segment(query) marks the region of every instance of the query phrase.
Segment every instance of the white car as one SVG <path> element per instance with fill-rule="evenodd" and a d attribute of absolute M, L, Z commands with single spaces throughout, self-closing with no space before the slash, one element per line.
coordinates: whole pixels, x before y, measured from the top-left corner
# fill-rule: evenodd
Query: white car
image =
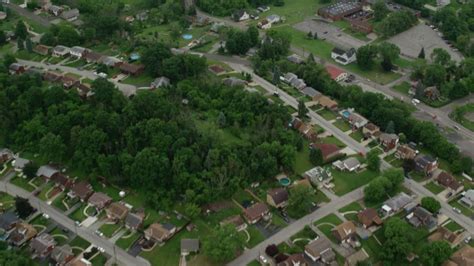
<path fill-rule="evenodd" d="M 467 244 L 469 244 L 470 240 L 471 242 L 472 237 L 470 236 L 469 236 L 465 238 L 464 242 Z"/>
<path fill-rule="evenodd" d="M 259 260 L 265 264 L 269 263 L 268 262 L 268 260 L 264 257 L 266 256 L 260 255 L 259 259 L 261 259 Z"/>
<path fill-rule="evenodd" d="M 453 207 L 453 211 L 457 212 L 455 213 L 461 214 L 461 210 L 455 207 Z"/>

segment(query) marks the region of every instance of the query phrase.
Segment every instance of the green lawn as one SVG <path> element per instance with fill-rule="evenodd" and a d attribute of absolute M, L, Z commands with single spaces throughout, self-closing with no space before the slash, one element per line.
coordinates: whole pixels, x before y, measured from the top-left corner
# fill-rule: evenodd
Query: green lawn
<path fill-rule="evenodd" d="M 396 158 L 394 153 L 390 155 L 385 157 L 384 160 L 390 164 L 394 167 L 398 168 L 403 166 L 403 161 Z"/>
<path fill-rule="evenodd" d="M 363 133 L 359 130 L 352 132 L 350 135 L 353 139 L 359 142 L 361 142 L 364 138 Z"/>
<path fill-rule="evenodd" d="M 103 254 L 99 254 L 97 255 L 92 259 L 89 261 L 93 264 L 91 265 L 97 266 L 95 265 L 100 266 L 105 265 L 106 261 L 107 263 L 107 259 Z"/>
<path fill-rule="evenodd" d="M 29 179 L 24 178 L 17 176 L 16 176 L 10 180 L 10 184 L 11 183 L 23 189 L 29 191 L 27 192 L 31 192 L 36 189 L 31 185 L 27 182 L 29 182 Z"/>
<path fill-rule="evenodd" d="M 289 239 L 293 240 L 301 238 L 311 239 L 312 240 L 316 238 L 317 236 L 317 235 L 309 226 L 305 226 L 304 228 L 297 233 L 290 237 L 292 238 Z"/>
<path fill-rule="evenodd" d="M 83 204 L 82 206 L 77 209 L 72 213 L 68 216 L 73 220 L 81 222 L 87 218 L 87 216 L 85 216 L 83 212 L 87 204 Z"/>
<path fill-rule="evenodd" d="M 333 112 L 329 110 L 325 109 L 323 109 L 317 112 L 317 113 L 325 119 L 329 121 L 336 119 L 337 115 Z"/>
<path fill-rule="evenodd" d="M 113 236 L 122 226 L 121 224 L 103 224 L 99 229 L 99 231 L 103 233 L 105 237 L 109 238 Z"/>
<path fill-rule="evenodd" d="M 332 213 L 328 215 L 316 221 L 316 222 L 313 224 L 317 226 L 323 223 L 328 223 L 332 224 L 336 226 L 342 223 L 343 222 L 339 217 Z"/>
<path fill-rule="evenodd" d="M 408 82 L 405 81 L 397 85 L 393 86 L 392 90 L 393 89 L 403 94 L 408 95 L 409 90 L 411 86 Z"/>
<path fill-rule="evenodd" d="M 334 144 L 338 146 L 340 148 L 344 148 L 347 146 L 344 143 L 337 138 L 333 136 L 329 136 L 324 138 L 319 139 L 319 142 L 329 144 Z"/>
<path fill-rule="evenodd" d="M 143 86 L 144 87 L 151 85 L 149 84 L 155 79 L 145 74 L 142 74 L 138 76 L 130 76 L 124 80 L 123 79 L 122 83 L 127 84 L 129 84 L 141 87 Z"/>
<path fill-rule="evenodd" d="M 295 173 L 300 174 L 301 174 L 310 169 L 314 167 L 312 163 L 309 160 L 309 151 L 310 153 L 309 145 L 309 141 L 305 139 L 303 141 L 302 149 L 296 153 L 295 159 L 293 165 L 293 169 Z"/>
<path fill-rule="evenodd" d="M 51 220 L 47 219 L 40 214 L 38 215 L 34 218 L 34 219 L 30 221 L 30 224 L 35 225 L 39 225 L 48 226 L 50 223 L 50 221 Z"/>
<path fill-rule="evenodd" d="M 49 198 L 48 199 L 47 194 L 55 185 L 55 183 L 53 182 L 48 182 L 43 188 L 38 196 L 38 198 L 44 201 L 47 201 Z"/>
<path fill-rule="evenodd" d="M 49 233 L 52 236 L 54 236 L 54 238 L 58 244 L 58 245 L 62 245 L 66 244 L 69 240 L 64 232 L 58 227 L 57 227 Z"/>
<path fill-rule="evenodd" d="M 241 204 L 244 202 L 246 202 L 255 201 L 255 200 L 249 193 L 244 190 L 239 190 L 232 196 L 232 200 L 233 199 L 240 204 Z"/>
<path fill-rule="evenodd" d="M 260 262 L 256 261 L 258 260 L 254 260 L 248 264 L 246 265 L 249 266 L 260 266 L 261 265 Z"/>
<path fill-rule="evenodd" d="M 6 193 L 2 192 L 0 192 L 0 210 L 6 210 L 14 206 L 14 197 Z"/>
<path fill-rule="evenodd" d="M 474 103 L 470 103 L 463 106 L 457 107 L 450 115 L 454 120 L 462 125 L 472 131 L 474 131 L 474 121 L 470 120 L 465 116 L 470 113 L 474 113 Z"/>
<path fill-rule="evenodd" d="M 468 208 L 464 205 L 458 202 L 458 199 L 452 200 L 449 204 L 454 207 L 459 208 L 457 209 L 461 210 L 462 214 L 468 217 L 472 217 L 474 215 L 474 211 L 473 210 Z"/>
<path fill-rule="evenodd" d="M 140 234 L 136 232 L 129 237 L 125 238 L 123 238 L 123 237 L 117 240 L 115 244 L 121 248 L 125 250 L 127 250 L 140 236 Z M 123 236 L 128 236 L 129 234 L 128 230 Z"/>
<path fill-rule="evenodd" d="M 72 247 L 79 247 L 85 249 L 90 246 L 90 243 L 86 240 L 78 236 L 77 236 L 68 244 Z"/>
<path fill-rule="evenodd" d="M 261 242 L 265 240 L 265 238 L 261 233 L 254 225 L 250 225 L 246 229 L 250 236 L 250 238 L 249 242 L 245 244 L 248 248 L 252 248 L 254 247 Z"/>
<path fill-rule="evenodd" d="M 359 202 L 353 202 L 349 204 L 338 210 L 341 213 L 352 211 L 359 211 L 363 209 Z"/>
<path fill-rule="evenodd" d="M 443 191 L 445 190 L 445 188 L 441 186 L 438 185 L 432 181 L 423 186 L 434 194 L 438 194 Z"/>
<path fill-rule="evenodd" d="M 380 261 L 383 249 L 383 248 L 376 240 L 374 236 L 370 236 L 367 240 L 361 240 L 361 244 L 364 249 L 368 254 L 370 256 L 369 260 L 374 264 L 375 264 Z"/>
<path fill-rule="evenodd" d="M 452 232 L 455 232 L 459 230 L 463 230 L 464 228 L 455 222 L 456 221 L 450 220 L 451 221 L 443 226 Z"/>
<path fill-rule="evenodd" d="M 45 180 L 42 178 L 40 177 L 36 177 L 32 179 L 31 182 L 38 187 L 39 187 L 45 183 Z"/>
<path fill-rule="evenodd" d="M 333 182 L 335 186 L 334 190 L 336 195 L 340 196 L 352 191 L 360 187 L 369 183 L 373 179 L 379 175 L 378 173 L 368 170 L 359 173 L 353 172 L 342 172 L 335 169 L 332 173 L 333 178 Z"/>

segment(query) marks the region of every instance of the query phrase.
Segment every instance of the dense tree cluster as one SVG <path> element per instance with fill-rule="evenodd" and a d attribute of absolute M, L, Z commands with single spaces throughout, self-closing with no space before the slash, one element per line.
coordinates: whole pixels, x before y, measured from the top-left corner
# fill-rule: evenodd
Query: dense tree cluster
<path fill-rule="evenodd" d="M 393 62 L 399 58 L 400 51 L 399 47 L 394 44 L 386 42 L 383 42 L 377 45 L 370 44 L 363 46 L 358 49 L 356 54 L 357 60 L 358 65 L 363 69 L 367 70 L 371 69 L 376 61 L 380 61 L 382 68 L 386 71 L 391 71 L 394 66 Z"/>
<path fill-rule="evenodd" d="M 276 6 L 283 6 L 285 2 L 282 0 L 197 0 L 196 2 L 199 8 L 200 8 L 204 11 L 213 15 L 220 16 L 228 16 L 232 14 L 236 10 L 243 9 L 247 9 L 251 7 L 257 7 L 261 5 L 268 5 L 273 4 Z"/>
<path fill-rule="evenodd" d="M 381 33 L 382 36 L 386 38 L 393 36 L 404 31 L 408 29 L 417 23 L 417 19 L 413 13 L 408 11 L 402 11 L 396 12 L 391 13 L 383 19 L 377 27 L 376 30 Z"/>
<path fill-rule="evenodd" d="M 0 253 L 0 265 L 19 266 L 27 266 L 34 265 L 34 261 L 31 259 L 29 255 L 17 250 L 9 249 L 11 250 L 1 250 Z"/>
<path fill-rule="evenodd" d="M 233 258 L 238 251 L 242 250 L 245 240 L 243 235 L 237 232 L 234 226 L 230 225 L 221 226 L 212 231 L 212 233 L 205 238 L 203 242 L 203 247 L 204 253 L 212 259 L 217 262 L 225 262 Z"/>
<path fill-rule="evenodd" d="M 423 197 L 421 201 L 421 206 L 432 213 L 436 213 L 441 209 L 441 205 L 439 202 L 439 201 L 432 197 Z"/>
<path fill-rule="evenodd" d="M 378 203 L 394 193 L 398 190 L 404 179 L 403 173 L 401 169 L 390 169 L 382 173 L 382 176 L 376 178 L 369 183 L 364 189 L 364 198 L 366 202 L 374 203 Z"/>
<path fill-rule="evenodd" d="M 11 76 L 1 73 L 0 78 L 0 118 L 1 146 L 8 146 L 15 150 L 37 153 L 49 160 L 69 165 L 72 169 L 79 169 L 94 176 L 104 176 L 111 183 L 129 187 L 150 193 L 150 202 L 157 208 L 165 207 L 190 189 L 195 195 L 192 203 L 200 204 L 221 197 L 225 197 L 240 186 L 277 174 L 281 168 L 291 170 L 297 144 L 302 138 L 286 127 L 290 117 L 287 109 L 279 105 L 271 104 L 262 96 L 200 79 L 180 82 L 177 86 L 163 89 L 158 92 L 140 92 L 130 100 L 126 99 L 113 85 L 104 79 L 98 79 L 91 85 L 95 96 L 83 101 L 75 91 L 67 91 L 55 86 L 47 87 L 38 76 Z M 213 128 L 215 124 L 235 138 L 230 141 L 223 141 Z M 219 113 L 225 118 L 225 123 L 217 125 Z M 183 64 L 181 56 L 177 64 Z M 187 105 L 182 104 L 184 98 Z M 184 70 L 177 74 L 182 75 Z"/>
<path fill-rule="evenodd" d="M 254 26 L 250 26 L 245 32 L 239 30 L 231 29 L 227 32 L 226 49 L 229 53 L 242 55 L 247 53 L 249 49 L 257 45 L 259 41 L 259 34 L 258 29 Z"/>
<path fill-rule="evenodd" d="M 407 255 L 414 250 L 413 249 L 414 236 L 412 227 L 405 221 L 397 217 L 393 217 L 388 220 L 384 223 L 384 235 L 386 240 L 383 244 L 382 259 L 386 265 L 397 265 L 402 262 L 406 261 Z"/>

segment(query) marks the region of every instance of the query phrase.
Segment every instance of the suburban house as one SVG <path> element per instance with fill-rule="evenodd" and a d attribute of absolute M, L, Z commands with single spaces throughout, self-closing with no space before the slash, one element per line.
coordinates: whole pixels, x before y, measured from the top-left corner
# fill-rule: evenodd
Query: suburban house
<path fill-rule="evenodd" d="M 295 129 L 308 140 L 313 142 L 317 140 L 317 133 L 316 133 L 311 125 L 308 125 L 302 122 L 300 123 L 295 123 L 294 126 Z M 300 121 L 300 120 L 296 118 L 296 119 Z"/>
<path fill-rule="evenodd" d="M 90 261 L 83 257 L 83 253 L 80 254 L 67 264 L 67 266 L 92 266 L 92 263 Z"/>
<path fill-rule="evenodd" d="M 417 206 L 411 213 L 406 216 L 407 219 L 410 224 L 417 228 L 423 226 L 427 227 L 428 229 L 432 229 L 436 227 L 437 225 L 437 219 L 433 217 L 433 214 L 424 208 L 420 206 Z"/>
<path fill-rule="evenodd" d="M 379 226 L 383 223 L 377 212 L 374 208 L 366 208 L 358 213 L 357 216 L 359 221 L 363 226 L 366 229 L 372 226 Z"/>
<path fill-rule="evenodd" d="M 465 245 L 465 246 L 453 253 L 448 261 L 443 264 L 443 265 L 450 266 L 469 266 L 474 265 L 474 248 L 469 245 Z"/>
<path fill-rule="evenodd" d="M 101 192 L 96 192 L 90 196 L 88 200 L 88 203 L 93 206 L 98 210 L 100 210 L 106 207 L 112 202 L 112 198 L 111 198 L 107 195 Z"/>
<path fill-rule="evenodd" d="M 233 77 L 229 77 L 231 78 L 227 78 L 222 81 L 224 85 L 232 87 L 239 86 L 244 86 L 248 83 L 244 80 Z"/>
<path fill-rule="evenodd" d="M 33 48 L 33 52 L 34 52 L 41 55 L 46 56 L 49 54 L 50 48 L 50 47 L 43 45 L 39 44 L 37 45 Z"/>
<path fill-rule="evenodd" d="M 303 79 L 295 78 L 297 79 L 292 79 L 290 83 L 291 86 L 299 90 L 301 90 L 305 88 L 306 88 L 307 85 L 306 84 Z"/>
<path fill-rule="evenodd" d="M 342 161 L 338 160 L 333 163 L 332 165 L 336 168 L 341 171 L 347 171 L 352 172 L 357 170 L 360 166 L 361 165 L 358 159 L 354 157 L 350 157 Z"/>
<path fill-rule="evenodd" d="M 219 75 L 226 72 L 226 69 L 223 67 L 219 65 L 212 65 L 208 67 L 209 71 L 211 71 L 213 74 L 218 75 Z"/>
<path fill-rule="evenodd" d="M 88 182 L 84 181 L 80 181 L 74 183 L 68 195 L 71 199 L 72 198 L 78 197 L 82 202 L 84 202 L 91 196 L 93 192 L 92 187 Z"/>
<path fill-rule="evenodd" d="M 18 217 L 15 213 L 11 211 L 8 211 L 1 214 L 0 215 L 0 231 L 9 232 L 15 228 L 19 221 L 20 221 Z"/>
<path fill-rule="evenodd" d="M 67 245 L 57 246 L 53 249 L 51 253 L 51 257 L 59 266 L 63 266 L 65 265 L 75 257 L 75 256 L 72 250 L 71 246 Z"/>
<path fill-rule="evenodd" d="M 50 82 L 58 82 L 62 77 L 62 75 L 58 73 L 50 71 L 45 71 L 43 75 L 43 80 Z"/>
<path fill-rule="evenodd" d="M 25 166 L 31 162 L 30 160 L 18 157 L 18 158 L 15 159 L 12 165 L 14 167 L 15 171 L 19 171 L 18 172 L 23 170 Z"/>
<path fill-rule="evenodd" d="M 128 213 L 125 219 L 125 226 L 128 230 L 135 231 L 141 228 L 142 227 L 145 216 L 145 214 L 142 210 L 142 212 L 135 212 L 137 213 L 132 212 L 128 212 Z"/>
<path fill-rule="evenodd" d="M 364 117 L 361 115 L 354 112 L 351 112 L 348 118 L 349 123 L 351 124 L 354 130 L 357 130 L 361 128 L 367 124 L 368 122 L 368 120 Z"/>
<path fill-rule="evenodd" d="M 304 59 L 298 55 L 294 54 L 293 54 L 287 57 L 288 62 L 289 61 L 296 64 L 302 64 L 304 61 Z"/>
<path fill-rule="evenodd" d="M 297 75 L 293 73 L 289 72 L 287 73 L 282 77 L 280 77 L 280 79 L 288 84 L 290 84 L 294 79 L 298 79 Z"/>
<path fill-rule="evenodd" d="M 360 265 L 361 262 L 365 261 L 370 257 L 364 249 L 361 249 L 354 253 L 353 253 L 345 258 L 345 261 L 344 266 L 355 266 Z"/>
<path fill-rule="evenodd" d="M 241 231 L 247 228 L 247 225 L 244 221 L 240 215 L 235 215 L 230 217 L 229 217 L 220 222 L 220 226 L 223 226 L 229 224 L 234 225 L 237 231 Z"/>
<path fill-rule="evenodd" d="M 302 93 L 310 98 L 311 98 L 312 101 L 316 101 L 320 99 L 322 95 L 320 92 L 311 87 L 305 87 L 302 91 Z"/>
<path fill-rule="evenodd" d="M 52 179 L 53 176 L 60 174 L 60 171 L 54 167 L 50 165 L 44 165 L 40 167 L 39 167 L 36 173 L 36 176 L 39 177 L 46 179 L 44 180 L 48 180 Z"/>
<path fill-rule="evenodd" d="M 6 19 L 7 17 L 7 13 L 2 11 L 0 11 L 0 21 L 2 21 Z"/>
<path fill-rule="evenodd" d="M 323 158 L 324 161 L 326 162 L 339 155 L 340 155 L 340 149 L 337 145 L 328 143 L 312 143 L 311 142 L 310 147 L 314 149 L 318 149 L 321 151 Z"/>
<path fill-rule="evenodd" d="M 281 17 L 279 15 L 273 14 L 268 16 L 267 15 L 266 20 L 267 20 L 272 24 L 279 23 L 281 21 Z"/>
<path fill-rule="evenodd" d="M 99 62 L 109 67 L 114 67 L 119 66 L 122 62 L 121 60 L 115 57 L 109 56 L 102 56 Z"/>
<path fill-rule="evenodd" d="M 396 151 L 395 153 L 395 157 L 402 160 L 413 160 L 416 156 L 417 155 L 416 150 L 412 149 L 409 145 L 405 144 L 398 146 Z"/>
<path fill-rule="evenodd" d="M 134 76 L 141 75 L 139 74 L 143 73 L 145 66 L 142 64 L 130 64 L 125 62 L 121 64 L 119 68 L 120 69 L 122 73 Z"/>
<path fill-rule="evenodd" d="M 92 51 L 89 52 L 82 56 L 86 61 L 88 63 L 97 63 L 101 62 L 101 60 L 103 56 L 100 54 L 96 52 Z"/>
<path fill-rule="evenodd" d="M 458 202 L 465 205 L 466 206 L 470 208 L 474 207 L 474 189 L 470 189 L 466 191 L 463 196 Z"/>
<path fill-rule="evenodd" d="M 325 169 L 319 166 L 317 166 L 307 171 L 303 174 L 304 178 L 305 178 L 311 181 L 312 183 L 317 185 L 319 181 L 320 182 L 333 180 L 332 179 L 332 174 L 330 170 L 329 169 Z"/>
<path fill-rule="evenodd" d="M 49 5 L 49 7 L 47 9 L 48 12 L 57 17 L 58 16 L 62 13 L 63 9 L 62 7 L 55 5 Z"/>
<path fill-rule="evenodd" d="M 80 13 L 78 9 L 77 8 L 73 8 L 75 9 L 72 9 L 62 12 L 61 17 L 62 18 L 67 21 L 71 22 L 77 20 L 79 16 Z"/>
<path fill-rule="evenodd" d="M 347 242 L 350 238 L 356 235 L 356 227 L 352 221 L 346 221 L 333 228 L 332 233 L 337 240 L 342 243 L 343 243 Z"/>
<path fill-rule="evenodd" d="M 107 218 L 116 222 L 123 220 L 127 215 L 129 211 L 129 210 L 125 205 L 125 204 L 118 202 L 114 202 L 110 204 L 106 209 Z"/>
<path fill-rule="evenodd" d="M 265 30 L 270 29 L 272 25 L 267 19 L 263 19 L 263 20 L 257 23 L 257 27 L 263 30 Z"/>
<path fill-rule="evenodd" d="M 157 78 L 150 84 L 150 88 L 154 89 L 162 87 L 169 86 L 170 84 L 170 80 L 166 77 L 162 76 Z"/>
<path fill-rule="evenodd" d="M 390 215 L 396 213 L 410 203 L 414 201 L 413 200 L 410 196 L 403 192 L 402 192 L 396 196 L 385 201 L 382 207 L 382 211 L 383 211 L 385 215 Z"/>
<path fill-rule="evenodd" d="M 294 253 L 296 254 L 292 254 L 286 257 L 286 259 L 276 264 L 276 266 L 308 266 L 309 264 L 303 253 Z"/>
<path fill-rule="evenodd" d="M 398 135 L 395 134 L 381 133 L 379 137 L 379 140 L 385 151 L 388 151 L 393 149 L 398 146 L 399 139 Z"/>
<path fill-rule="evenodd" d="M 52 56 L 55 57 L 63 57 L 67 56 L 70 52 L 70 48 L 62 45 L 58 45 L 54 47 L 52 51 Z"/>
<path fill-rule="evenodd" d="M 453 248 L 459 244 L 465 238 L 466 234 L 464 232 L 456 231 L 458 232 L 453 232 L 446 228 L 447 227 L 439 226 L 437 230 L 427 238 L 430 242 L 437 241 L 444 241 L 448 242 L 451 246 L 451 248 Z"/>
<path fill-rule="evenodd" d="M 462 182 L 457 181 L 452 175 L 444 171 L 440 173 L 436 179 L 437 183 L 448 189 L 453 194 L 451 195 L 455 195 L 463 191 L 464 187 L 461 183 Z"/>
<path fill-rule="evenodd" d="M 364 136 L 364 137 L 369 138 L 371 137 L 374 138 L 378 137 L 380 134 L 380 128 L 374 124 L 370 122 L 369 122 L 362 128 L 362 132 Z"/>
<path fill-rule="evenodd" d="M 272 189 L 267 192 L 267 203 L 271 206 L 272 206 L 276 208 L 282 208 L 287 206 L 288 202 L 288 196 L 289 198 L 288 191 L 284 188 L 274 188 L 276 189 Z"/>
<path fill-rule="evenodd" d="M 9 67 L 9 74 L 12 75 L 17 75 L 21 74 L 25 72 L 25 68 L 22 64 L 16 63 L 11 63 Z"/>
<path fill-rule="evenodd" d="M 61 173 L 59 173 L 57 174 L 52 176 L 51 179 L 56 185 L 58 187 L 62 190 L 70 189 L 74 183 L 73 180 Z"/>
<path fill-rule="evenodd" d="M 78 87 L 78 86 L 80 83 L 79 79 L 72 76 L 63 76 L 61 80 L 65 89 L 69 89 L 71 88 Z"/>
<path fill-rule="evenodd" d="M 176 234 L 176 228 L 174 225 L 166 223 L 165 224 L 157 223 L 153 223 L 155 224 L 151 224 L 144 232 L 144 235 L 145 239 L 153 241 L 162 243 L 172 237 L 175 232 Z"/>
<path fill-rule="evenodd" d="M 324 237 L 320 237 L 315 240 L 311 241 L 310 243 L 306 245 L 304 249 L 304 253 L 314 262 L 321 260 L 322 263 L 329 264 L 333 261 L 334 261 L 336 256 L 333 250 L 332 250 L 330 241 L 326 238 Z"/>
<path fill-rule="evenodd" d="M 244 210 L 243 214 L 245 219 L 246 219 L 249 224 L 254 224 L 256 223 L 269 214 L 269 209 L 267 205 L 263 203 L 259 202 L 258 202 Z"/>
<path fill-rule="evenodd" d="M 5 149 L 0 149 L 0 163 L 5 163 L 13 159 L 13 154 L 9 149 L 3 148 Z"/>
<path fill-rule="evenodd" d="M 180 244 L 181 250 L 181 255 L 185 256 L 190 254 L 191 253 L 197 253 L 199 250 L 200 244 L 198 239 L 181 239 L 181 246 Z"/>
<path fill-rule="evenodd" d="M 79 46 L 75 46 L 71 48 L 70 51 L 71 56 L 75 57 L 80 59 L 81 58 L 88 52 L 88 49 Z"/>
<path fill-rule="evenodd" d="M 420 154 L 415 157 L 415 170 L 419 172 L 423 172 L 426 176 L 431 176 L 433 172 L 437 169 L 438 169 L 438 160 L 431 157 L 432 156 Z"/>
<path fill-rule="evenodd" d="M 329 65 L 326 65 L 325 67 L 331 78 L 332 79 L 337 82 L 340 82 L 345 80 L 348 76 L 348 74 L 342 70 L 333 66 Z"/>
<path fill-rule="evenodd" d="M 346 51 L 342 49 L 335 47 L 331 52 L 331 58 L 333 59 L 338 63 L 344 65 L 346 65 L 356 61 L 356 50 L 353 48 L 350 49 Z"/>
<path fill-rule="evenodd" d="M 236 11 L 232 14 L 232 17 L 234 21 L 238 22 L 246 20 L 250 18 L 250 16 L 245 10 L 241 9 Z"/>
<path fill-rule="evenodd" d="M 56 242 L 54 238 L 50 235 L 46 233 L 44 233 L 34 238 L 30 243 L 30 247 L 34 257 L 44 258 L 50 254 L 53 250 L 56 244 Z"/>
<path fill-rule="evenodd" d="M 36 236 L 37 232 L 37 231 L 32 225 L 25 223 L 17 223 L 15 228 L 10 234 L 8 239 L 9 243 L 17 247 L 22 245 L 27 242 L 31 239 Z"/>

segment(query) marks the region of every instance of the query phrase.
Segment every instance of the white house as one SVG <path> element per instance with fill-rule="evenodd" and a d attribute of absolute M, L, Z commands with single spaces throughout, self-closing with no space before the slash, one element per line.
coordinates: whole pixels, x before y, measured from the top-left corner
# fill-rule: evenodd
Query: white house
<path fill-rule="evenodd" d="M 70 51 L 71 56 L 73 56 L 80 59 L 81 58 L 82 58 L 84 54 L 87 50 L 86 48 L 78 46 L 75 46 L 71 48 Z"/>
<path fill-rule="evenodd" d="M 238 10 L 234 12 L 232 16 L 234 20 L 238 22 L 242 21 L 247 20 L 251 17 L 250 16 L 245 10 Z"/>
<path fill-rule="evenodd" d="M 459 201 L 462 204 L 469 207 L 470 208 L 474 207 L 474 189 L 469 189 L 471 190 L 466 191 L 463 196 Z"/>
<path fill-rule="evenodd" d="M 336 47 L 332 50 L 331 54 L 331 58 L 335 60 L 338 63 L 344 65 L 346 65 L 356 61 L 356 50 L 353 48 L 350 49 L 346 51 Z"/>
<path fill-rule="evenodd" d="M 272 25 L 267 19 L 265 19 L 261 21 L 256 25 L 261 29 L 264 30 L 270 29 Z"/>
<path fill-rule="evenodd" d="M 281 17 L 279 15 L 273 14 L 266 17 L 268 18 L 266 18 L 271 24 L 278 23 L 281 21 Z"/>
<path fill-rule="evenodd" d="M 57 57 L 62 57 L 67 56 L 70 52 L 70 48 L 62 45 L 58 45 L 54 47 L 52 52 L 52 56 Z"/>

